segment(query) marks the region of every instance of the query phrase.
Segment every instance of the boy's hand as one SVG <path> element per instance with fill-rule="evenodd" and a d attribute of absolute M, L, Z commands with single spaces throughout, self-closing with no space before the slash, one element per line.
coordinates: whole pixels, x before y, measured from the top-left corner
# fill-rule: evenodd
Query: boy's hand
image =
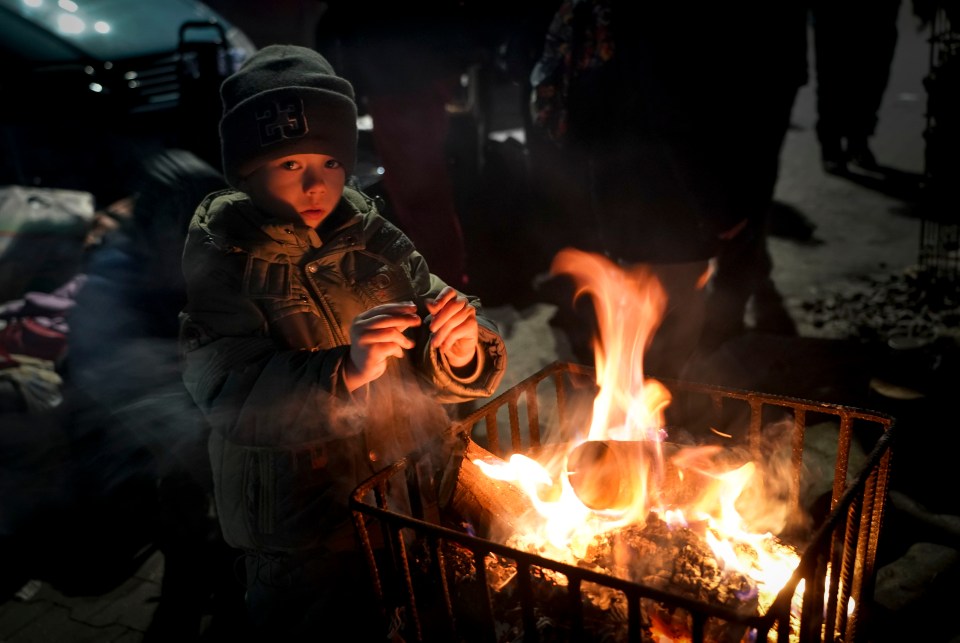
<path fill-rule="evenodd" d="M 344 371 L 344 380 L 348 390 L 352 391 L 367 383 L 380 377 L 386 369 L 387 361 L 390 357 L 402 358 L 404 349 L 412 349 L 416 343 L 402 334 L 406 330 L 422 324 L 415 305 L 411 302 L 380 304 L 356 316 L 350 328 L 350 341 L 349 360 Z"/>
<path fill-rule="evenodd" d="M 431 345 L 445 355 L 450 365 L 456 368 L 465 366 L 473 360 L 478 342 L 478 327 L 475 308 L 468 303 L 467 298 L 448 285 L 438 295 L 436 299 L 426 301 L 426 307 L 433 317 L 429 328 L 432 334 Z"/>

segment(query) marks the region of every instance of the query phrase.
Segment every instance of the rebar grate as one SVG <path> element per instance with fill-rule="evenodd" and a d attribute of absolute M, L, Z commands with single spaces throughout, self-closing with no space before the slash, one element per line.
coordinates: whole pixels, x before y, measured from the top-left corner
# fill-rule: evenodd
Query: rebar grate
<path fill-rule="evenodd" d="M 839 427 L 829 512 L 808 536 L 797 568 L 766 613 L 747 615 L 584 568 L 565 564 L 471 535 L 430 515 L 429 500 L 412 502 L 413 510 L 391 507 L 387 501 L 389 485 L 405 485 L 414 499 L 424 487 L 415 457 L 398 461 L 357 487 L 351 500 L 355 525 L 368 557 L 373 582 L 388 614 L 402 614 L 404 641 L 503 641 L 503 615 L 495 612 L 490 585 L 492 556 L 514 561 L 518 578 L 516 599 L 523 631 L 507 640 L 538 641 L 539 598 L 531 580 L 544 573 L 562 574 L 568 581 L 563 640 L 592 641 L 584 622 L 583 590 L 588 585 L 608 588 L 625 596 L 625 641 L 645 641 L 642 606 L 647 600 L 688 614 L 692 641 L 706 641 L 710 623 L 730 623 L 752 640 L 847 641 L 865 640 L 862 625 L 869 618 L 875 571 L 874 567 L 890 470 L 893 417 L 849 407 L 686 382 L 664 381 L 675 398 L 672 404 L 687 421 L 727 429 L 759 458 L 764 421 L 773 415 L 788 414 L 792 427 L 791 441 L 793 474 L 799 481 L 804 457 L 804 436 L 828 418 Z M 556 363 L 525 379 L 451 428 L 466 435 L 482 435 L 492 453 L 523 452 L 541 447 L 541 436 L 562 436 L 579 420 L 572 411 L 575 398 L 593 395 L 593 369 L 566 363 Z M 454 595 L 450 546 L 468 553 L 478 580 L 468 615 Z M 854 471 L 850 450 L 855 443 L 870 447 L 864 463 Z M 509 447 L 501 447 L 501 426 L 509 426 Z M 798 605 L 794 595 L 801 581 L 805 585 Z M 799 495 L 789 499 L 799 511 Z"/>

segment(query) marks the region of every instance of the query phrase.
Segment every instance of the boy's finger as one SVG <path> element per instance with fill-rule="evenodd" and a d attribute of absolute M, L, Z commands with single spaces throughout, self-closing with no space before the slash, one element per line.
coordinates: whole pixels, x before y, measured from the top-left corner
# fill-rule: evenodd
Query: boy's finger
<path fill-rule="evenodd" d="M 397 302 L 395 303 L 382 304 L 369 309 L 357 314 L 356 319 L 368 319 L 383 315 L 391 315 L 416 314 L 416 305 L 412 302 Z"/>
<path fill-rule="evenodd" d="M 473 307 L 465 306 L 464 308 L 451 314 L 446 322 L 441 325 L 437 325 L 435 332 L 433 323 L 431 326 L 431 330 L 434 334 L 431 340 L 432 345 L 436 347 L 443 347 L 447 342 L 449 337 L 468 322 L 474 315 Z"/>
<path fill-rule="evenodd" d="M 475 315 L 475 309 L 465 301 L 461 301 L 457 304 L 449 304 L 436 314 L 432 318 L 430 325 L 431 332 L 440 332 L 443 327 L 449 325 L 462 323 L 465 319 Z"/>
<path fill-rule="evenodd" d="M 426 304 L 429 311 L 433 314 L 435 314 L 446 305 L 449 301 L 457 296 L 457 291 L 450 286 L 446 286 L 437 296 L 434 300 L 427 300 Z"/>
<path fill-rule="evenodd" d="M 360 320 L 364 328 L 371 329 L 375 329 L 391 327 L 400 328 L 409 328 L 419 326 L 422 322 L 421 318 L 415 313 L 403 313 L 401 314 L 383 314 Z"/>

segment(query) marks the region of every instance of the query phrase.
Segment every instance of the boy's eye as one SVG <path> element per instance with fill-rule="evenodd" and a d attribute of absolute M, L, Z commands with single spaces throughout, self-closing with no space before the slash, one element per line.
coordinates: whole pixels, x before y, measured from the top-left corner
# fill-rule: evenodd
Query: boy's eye
<path fill-rule="evenodd" d="M 281 165 L 284 169 L 289 170 L 294 170 L 299 169 L 300 165 L 297 161 L 289 160 L 288 161 L 284 161 Z"/>
<path fill-rule="evenodd" d="M 333 158 L 326 160 L 325 167 L 329 169 L 335 169 L 341 167 L 341 163 L 337 160 Z"/>

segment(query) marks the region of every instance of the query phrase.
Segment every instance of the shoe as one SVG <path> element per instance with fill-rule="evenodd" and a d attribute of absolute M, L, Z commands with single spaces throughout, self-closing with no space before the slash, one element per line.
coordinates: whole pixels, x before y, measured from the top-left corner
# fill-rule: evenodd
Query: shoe
<path fill-rule="evenodd" d="M 754 295 L 750 303 L 754 319 L 754 329 L 762 332 L 785 336 L 799 336 L 797 326 L 782 297 L 771 279 L 767 278 L 760 281 L 756 288 Z"/>
<path fill-rule="evenodd" d="M 840 142 L 821 142 L 821 161 L 824 172 L 835 175 L 841 175 L 846 174 L 847 170 L 846 162 L 847 160 Z"/>
<path fill-rule="evenodd" d="M 861 169 L 872 171 L 878 170 L 879 166 L 874 155 L 868 145 L 866 139 L 857 138 L 855 139 L 848 139 L 847 146 L 847 155 L 849 162 Z"/>

